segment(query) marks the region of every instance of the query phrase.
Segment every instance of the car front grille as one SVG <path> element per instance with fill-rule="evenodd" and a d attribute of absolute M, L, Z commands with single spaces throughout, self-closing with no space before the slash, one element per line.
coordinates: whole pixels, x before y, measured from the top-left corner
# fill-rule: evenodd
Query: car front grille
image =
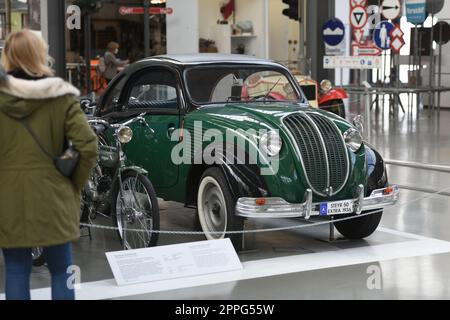
<path fill-rule="evenodd" d="M 337 194 L 344 186 L 347 181 L 349 173 L 349 162 L 347 150 L 341 134 L 339 130 L 333 122 L 327 118 L 315 113 L 294 113 L 284 118 L 284 124 L 287 128 L 296 146 L 303 165 L 308 184 L 315 193 L 322 196 L 331 196 Z"/>

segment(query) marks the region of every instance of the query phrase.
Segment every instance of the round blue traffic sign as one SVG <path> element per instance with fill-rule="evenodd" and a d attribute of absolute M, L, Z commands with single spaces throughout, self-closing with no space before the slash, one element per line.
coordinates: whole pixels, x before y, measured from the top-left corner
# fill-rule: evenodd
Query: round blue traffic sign
<path fill-rule="evenodd" d="M 323 25 L 322 32 L 323 39 L 326 44 L 330 46 L 336 46 L 340 44 L 344 39 L 345 35 L 345 26 L 342 21 L 336 18 L 333 18 L 329 20 Z"/>
<path fill-rule="evenodd" d="M 391 23 L 387 21 L 382 21 L 376 26 L 373 37 L 373 40 L 377 47 L 378 47 L 383 50 L 390 50 L 392 41 L 391 37 L 391 33 L 395 28 L 394 24 Z"/>

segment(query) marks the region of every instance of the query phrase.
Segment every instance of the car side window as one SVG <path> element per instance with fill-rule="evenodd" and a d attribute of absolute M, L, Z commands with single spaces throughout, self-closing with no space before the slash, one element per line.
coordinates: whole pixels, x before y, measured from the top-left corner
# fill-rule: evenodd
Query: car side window
<path fill-rule="evenodd" d="M 113 86 L 110 91 L 109 91 L 105 101 L 103 104 L 101 111 L 100 109 L 101 115 L 103 115 L 108 114 L 114 112 L 114 108 L 117 104 L 119 101 L 121 93 L 126 81 L 126 77 L 122 77 L 122 78 L 113 84 Z"/>
<path fill-rule="evenodd" d="M 127 109 L 178 109 L 178 97 L 176 76 L 171 72 L 167 70 L 153 70 L 146 70 L 132 80 L 130 92 L 127 102 Z"/>

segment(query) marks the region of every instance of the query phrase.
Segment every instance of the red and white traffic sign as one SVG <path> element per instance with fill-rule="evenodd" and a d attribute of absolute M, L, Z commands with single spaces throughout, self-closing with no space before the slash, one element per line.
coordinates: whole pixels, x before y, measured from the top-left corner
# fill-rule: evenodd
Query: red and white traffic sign
<path fill-rule="evenodd" d="M 366 7 L 368 3 L 368 0 L 350 0 L 350 4 L 352 8 L 357 6 L 361 6 Z"/>
<path fill-rule="evenodd" d="M 391 48 L 394 52 L 398 54 L 402 48 L 405 44 L 404 38 L 398 37 L 394 39 L 393 38 L 391 44 Z"/>
<path fill-rule="evenodd" d="M 355 56 L 377 56 L 381 55 L 382 51 L 382 50 L 377 47 L 373 42 L 366 44 L 352 43 L 352 55 Z"/>
<path fill-rule="evenodd" d="M 366 8 L 362 6 L 355 6 L 357 7 L 352 8 L 350 14 L 350 23 L 354 29 L 362 29 L 367 24 L 368 20 L 368 16 Z"/>
<path fill-rule="evenodd" d="M 355 29 L 353 33 L 355 41 L 359 44 L 360 43 L 361 43 L 363 38 L 364 32 L 362 29 Z"/>
<path fill-rule="evenodd" d="M 391 31 L 390 36 L 392 38 L 403 38 L 404 34 L 404 33 L 401 29 L 399 25 L 395 25 L 395 28 Z"/>
<path fill-rule="evenodd" d="M 401 13 L 402 6 L 401 5 L 400 0 L 383 0 L 381 7 L 381 11 L 383 16 L 387 19 L 394 20 L 400 17 Z"/>
<path fill-rule="evenodd" d="M 123 6 L 119 8 L 119 13 L 122 15 L 140 15 L 144 14 L 144 7 L 123 7 Z M 149 14 L 152 15 L 170 15 L 174 12 L 172 8 L 164 8 L 152 7 L 154 8 L 149 8 Z"/>

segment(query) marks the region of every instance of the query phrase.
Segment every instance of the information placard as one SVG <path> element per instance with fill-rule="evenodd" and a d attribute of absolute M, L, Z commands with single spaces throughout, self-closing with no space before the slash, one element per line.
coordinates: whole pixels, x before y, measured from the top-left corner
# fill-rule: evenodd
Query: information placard
<path fill-rule="evenodd" d="M 105 253 L 117 283 L 120 286 L 171 279 L 194 276 L 240 270 L 242 269 L 242 265 L 232 244 L 229 239 L 188 243 L 157 247 Z"/>
<path fill-rule="evenodd" d="M 364 57 L 354 56 L 347 57 L 343 56 L 324 56 L 324 68 L 327 69 L 345 68 L 352 69 L 377 69 L 381 68 L 381 61 L 382 63 L 381 57 L 375 56 L 368 56 Z"/>

